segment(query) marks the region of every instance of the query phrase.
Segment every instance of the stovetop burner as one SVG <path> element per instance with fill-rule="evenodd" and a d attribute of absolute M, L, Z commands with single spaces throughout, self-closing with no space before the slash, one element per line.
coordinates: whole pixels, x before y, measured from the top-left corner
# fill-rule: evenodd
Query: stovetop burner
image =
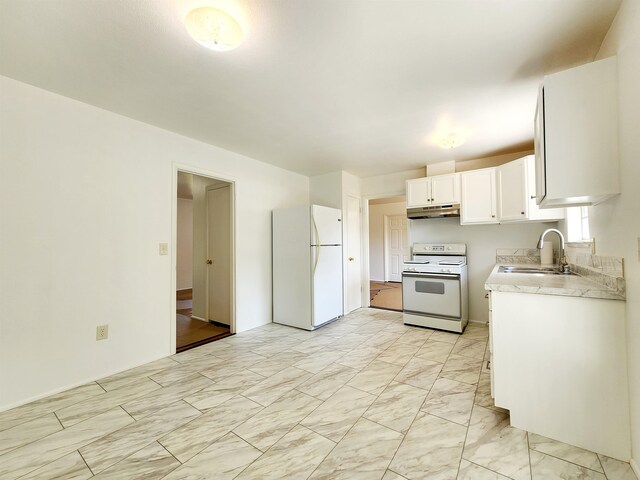
<path fill-rule="evenodd" d="M 443 260 L 439 262 L 439 265 L 462 265 L 464 262 L 461 260 Z"/>

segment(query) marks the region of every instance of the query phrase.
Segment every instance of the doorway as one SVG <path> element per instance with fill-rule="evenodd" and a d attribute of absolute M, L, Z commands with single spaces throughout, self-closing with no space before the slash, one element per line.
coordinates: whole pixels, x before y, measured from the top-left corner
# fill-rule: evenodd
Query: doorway
<path fill-rule="evenodd" d="M 178 171 L 177 178 L 176 239 L 176 326 L 175 330 L 176 352 L 183 351 L 232 335 L 233 317 L 233 184 L 225 181 L 188 172 Z"/>
<path fill-rule="evenodd" d="M 408 221 L 406 215 L 406 198 L 402 196 L 389 197 L 369 200 L 368 216 L 369 214 L 369 282 L 370 306 L 375 308 L 398 311 L 402 311 L 402 271 L 403 263 L 410 255 L 408 236 Z"/>

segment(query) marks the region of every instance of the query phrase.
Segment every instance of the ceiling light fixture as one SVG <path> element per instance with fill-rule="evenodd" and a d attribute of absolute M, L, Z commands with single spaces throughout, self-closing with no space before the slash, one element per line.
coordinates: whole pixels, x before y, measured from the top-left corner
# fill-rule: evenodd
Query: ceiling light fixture
<path fill-rule="evenodd" d="M 460 146 L 465 143 L 466 139 L 461 133 L 455 132 L 449 132 L 437 135 L 435 142 L 441 147 L 447 149 L 451 149 L 456 148 Z"/>
<path fill-rule="evenodd" d="M 209 7 L 201 7 L 192 10 L 186 15 L 185 22 L 187 31 L 196 42 L 212 50 L 219 51 L 226 51 L 231 50 L 239 46 L 243 39 L 243 33 L 239 24 L 232 16 L 225 12 L 215 8 Z"/>

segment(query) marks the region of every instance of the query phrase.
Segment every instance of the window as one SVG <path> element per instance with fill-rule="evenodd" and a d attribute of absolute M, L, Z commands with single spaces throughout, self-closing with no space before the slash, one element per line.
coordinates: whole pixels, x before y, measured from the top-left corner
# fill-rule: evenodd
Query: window
<path fill-rule="evenodd" d="M 567 240 L 570 242 L 582 242 L 591 240 L 589 228 L 588 207 L 585 206 L 581 207 L 573 207 L 567 208 L 567 213 L 566 217 L 568 237 Z"/>

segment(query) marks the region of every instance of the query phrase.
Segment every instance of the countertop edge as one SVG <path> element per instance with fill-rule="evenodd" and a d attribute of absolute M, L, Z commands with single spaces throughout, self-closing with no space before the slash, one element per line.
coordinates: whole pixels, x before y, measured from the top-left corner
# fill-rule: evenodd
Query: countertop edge
<path fill-rule="evenodd" d="M 499 263 L 495 265 L 491 273 L 485 282 L 485 291 L 538 294 L 543 295 L 566 296 L 580 298 L 585 298 L 626 301 L 626 297 L 618 292 L 602 286 L 582 276 L 576 276 L 583 282 L 587 282 L 591 285 L 587 288 L 580 286 L 574 289 L 569 286 L 535 285 L 518 285 L 517 282 L 518 277 L 531 279 L 532 277 L 527 274 L 503 273 L 498 273 L 498 268 L 506 264 Z M 500 280 L 505 280 L 509 278 L 509 283 L 505 283 Z"/>

